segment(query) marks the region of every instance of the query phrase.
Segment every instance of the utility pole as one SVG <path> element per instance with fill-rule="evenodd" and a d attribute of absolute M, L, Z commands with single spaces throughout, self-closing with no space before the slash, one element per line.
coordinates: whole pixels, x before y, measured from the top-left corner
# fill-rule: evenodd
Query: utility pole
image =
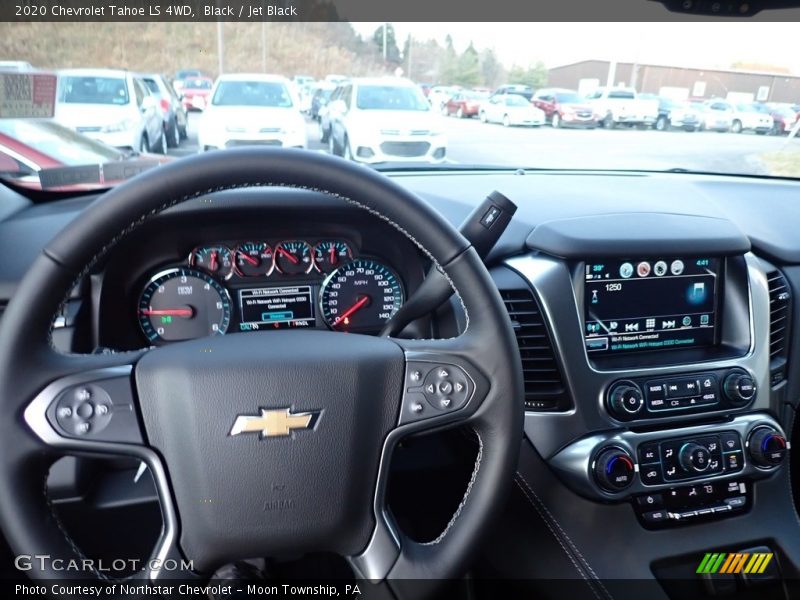
<path fill-rule="evenodd" d="M 262 57 L 262 70 L 265 74 L 267 71 L 267 48 L 266 44 L 267 40 L 266 25 L 266 21 L 262 21 L 261 26 L 261 35 Z"/>
<path fill-rule="evenodd" d="M 616 60 L 609 61 L 609 66 L 607 78 L 606 87 L 610 88 L 615 86 L 616 70 L 617 64 Z"/>
<path fill-rule="evenodd" d="M 387 59 L 387 23 L 384 22 L 382 32 L 383 30 L 383 60 L 386 61 Z"/>
<path fill-rule="evenodd" d="M 224 36 L 224 25 L 222 21 L 217 21 L 217 37 L 218 59 L 218 75 L 222 75 L 224 72 L 224 55 L 225 51 Z"/>
<path fill-rule="evenodd" d="M 411 80 L 412 64 L 412 51 L 413 39 L 410 33 L 408 39 L 407 63 L 407 68 L 406 77 Z"/>

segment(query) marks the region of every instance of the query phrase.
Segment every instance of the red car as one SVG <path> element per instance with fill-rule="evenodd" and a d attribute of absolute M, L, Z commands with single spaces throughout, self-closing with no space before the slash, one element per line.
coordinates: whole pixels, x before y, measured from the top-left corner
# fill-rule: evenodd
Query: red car
<path fill-rule="evenodd" d="M 28 119 L 0 119 L 0 177 L 11 180 L 18 186 L 37 190 L 80 191 L 95 189 L 105 189 L 146 169 L 173 160 L 168 156 L 144 154 L 133 156 L 76 132 L 52 121 Z"/>
<path fill-rule="evenodd" d="M 554 128 L 565 127 L 575 127 L 594 128 L 598 126 L 598 119 L 590 105 L 584 102 L 582 98 L 573 90 L 561 89 L 540 89 L 532 99 L 532 103 L 545 112 L 546 119 Z"/>
<path fill-rule="evenodd" d="M 778 106 L 768 106 L 764 108 L 773 118 L 773 129 L 771 133 L 775 135 L 789 134 L 797 122 L 800 118 L 800 113 L 795 112 L 792 106 L 784 105 Z"/>
<path fill-rule="evenodd" d="M 445 103 L 445 114 L 448 116 L 455 116 L 459 118 L 467 118 L 479 115 L 480 104 L 489 97 L 489 92 L 464 90 L 459 92 Z"/>
<path fill-rule="evenodd" d="M 188 111 L 197 110 L 204 110 L 209 99 L 208 98 L 213 86 L 213 79 L 206 77 L 191 77 L 184 80 L 180 92 L 184 108 Z"/>

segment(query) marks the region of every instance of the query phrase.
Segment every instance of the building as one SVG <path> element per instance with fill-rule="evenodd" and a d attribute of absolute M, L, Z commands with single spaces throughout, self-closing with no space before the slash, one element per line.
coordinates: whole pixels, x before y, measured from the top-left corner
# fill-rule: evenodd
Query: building
<path fill-rule="evenodd" d="M 639 92 L 669 95 L 677 98 L 682 97 L 710 98 L 717 97 L 768 102 L 800 102 L 800 77 L 792 75 L 740 70 L 686 68 L 673 66 L 619 62 L 615 63 L 612 82 L 636 88 Z M 607 84 L 612 63 L 599 60 L 588 60 L 549 69 L 548 86 L 578 89 L 583 93 L 595 86 Z"/>

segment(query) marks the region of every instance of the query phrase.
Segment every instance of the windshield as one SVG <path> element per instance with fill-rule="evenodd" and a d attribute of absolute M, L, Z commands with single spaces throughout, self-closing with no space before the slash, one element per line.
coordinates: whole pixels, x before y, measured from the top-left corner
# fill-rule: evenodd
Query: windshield
<path fill-rule="evenodd" d="M 85 76 L 63 76 L 59 78 L 60 93 L 59 101 L 68 104 L 72 103 L 81 104 L 95 104 L 124 105 L 129 103 L 129 97 L 125 79 L 121 78 Z"/>
<path fill-rule="evenodd" d="M 212 105 L 223 106 L 275 107 L 288 108 L 292 107 L 292 101 L 286 86 L 279 82 L 253 81 L 221 81 L 218 86 L 212 100 Z"/>
<path fill-rule="evenodd" d="M 430 106 L 419 88 L 387 85 L 363 85 L 358 88 L 356 105 L 359 109 L 368 110 L 392 110 L 415 111 L 429 111 Z"/>
<path fill-rule="evenodd" d="M 570 92 L 568 93 L 559 93 L 555 94 L 556 101 L 562 104 L 577 103 L 582 102 L 582 99 L 575 93 Z"/>
<path fill-rule="evenodd" d="M 42 72 L 59 73 L 54 120 L 74 133 L 75 154 L 85 152 L 85 138 L 126 153 L 156 153 L 176 162 L 200 153 L 251 145 L 292 147 L 318 153 L 333 153 L 379 170 L 542 169 L 719 173 L 746 176 L 800 177 L 800 53 L 786 50 L 797 36 L 796 22 L 773 21 L 716 19 L 679 22 L 511 22 L 371 22 L 325 21 L 323 16 L 265 20 L 223 15 L 218 19 L 113 20 L 10 23 L 0 25 L 0 58 Z M 56 152 L 43 137 L 28 136 L 25 141 L 45 153 Z M 68 154 L 57 159 L 71 165 Z"/>
<path fill-rule="evenodd" d="M 183 87 L 186 89 L 195 89 L 210 90 L 213 85 L 212 81 L 207 79 L 191 78 L 184 81 Z"/>
<path fill-rule="evenodd" d="M 526 98 L 522 96 L 513 94 L 508 96 L 505 100 L 505 104 L 508 106 L 530 106 L 530 105 Z"/>

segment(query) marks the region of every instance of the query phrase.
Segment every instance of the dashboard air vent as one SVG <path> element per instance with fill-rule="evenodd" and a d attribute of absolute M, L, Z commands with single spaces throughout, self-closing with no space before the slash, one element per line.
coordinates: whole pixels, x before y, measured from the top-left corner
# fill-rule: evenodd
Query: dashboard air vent
<path fill-rule="evenodd" d="M 791 306 L 791 292 L 787 280 L 780 271 L 776 270 L 767 274 L 770 303 L 770 362 L 771 382 L 773 386 L 783 381 L 786 376 L 789 345 Z"/>
<path fill-rule="evenodd" d="M 513 290 L 501 290 L 501 295 L 512 322 L 521 355 L 525 386 L 525 406 L 526 410 L 547 411 L 567 409 L 570 403 L 548 332 L 538 305 L 531 291 L 523 288 Z"/>

